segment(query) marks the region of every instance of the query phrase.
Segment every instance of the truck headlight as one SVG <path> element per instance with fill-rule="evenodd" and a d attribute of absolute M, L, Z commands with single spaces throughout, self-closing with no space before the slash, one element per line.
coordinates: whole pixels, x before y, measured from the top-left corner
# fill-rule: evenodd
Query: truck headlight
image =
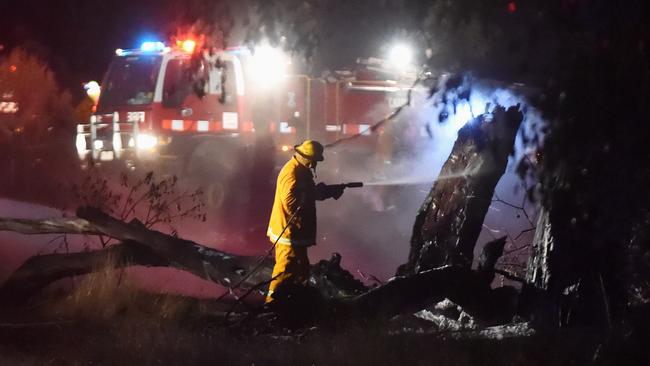
<path fill-rule="evenodd" d="M 120 133 L 118 132 L 114 133 L 113 136 L 112 141 L 113 145 L 113 149 L 116 151 L 122 150 L 122 137 Z"/>
<path fill-rule="evenodd" d="M 158 145 L 158 141 L 157 137 L 152 135 L 146 134 L 138 134 L 136 141 L 136 145 L 138 149 L 151 149 L 157 146 Z"/>
<path fill-rule="evenodd" d="M 78 155 L 79 155 L 80 159 L 84 159 L 83 158 L 87 152 L 86 138 L 85 135 L 81 134 L 77 134 L 75 143 Z"/>

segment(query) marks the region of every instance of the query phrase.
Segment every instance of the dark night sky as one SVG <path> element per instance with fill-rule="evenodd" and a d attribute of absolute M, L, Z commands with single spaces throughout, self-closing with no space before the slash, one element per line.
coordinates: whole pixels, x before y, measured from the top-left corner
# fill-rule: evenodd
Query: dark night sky
<path fill-rule="evenodd" d="M 243 9 L 254 0 L 51 0 L 0 0 L 0 43 L 10 48 L 19 45 L 39 55 L 49 63 L 62 86 L 81 96 L 81 81 L 100 80 L 116 48 L 137 47 L 142 39 L 148 35 L 166 40 L 180 28 L 193 24 L 198 19 L 213 16 L 220 3 Z M 387 5 L 379 7 L 375 4 L 391 2 L 369 0 L 338 1 L 339 7 L 326 6 L 317 14 L 323 26 L 315 68 L 320 69 L 353 63 L 357 57 L 382 56 L 382 46 L 390 43 L 392 37 L 400 31 L 417 33 L 427 14 L 427 9 L 434 2 L 426 0 L 395 1 L 408 10 L 398 11 Z M 604 6 L 607 0 L 557 0 L 555 8 L 559 9 L 549 24 L 559 25 L 577 35 L 583 34 L 587 27 L 597 34 L 597 39 L 605 39 L 607 25 L 607 19 L 613 18 L 610 8 L 617 10 L 626 21 L 643 13 L 635 10 L 640 1 L 631 2 L 625 6 Z M 508 14 L 507 0 L 495 0 L 501 17 Z M 549 52 L 529 55 L 527 62 L 548 58 Z M 469 8 L 461 11 L 468 14 L 481 7 L 472 2 L 465 2 Z M 550 30 L 538 27 L 536 40 Z M 519 26 L 527 32 L 532 25 L 527 23 Z M 514 17 L 523 21 L 529 18 Z M 589 11 L 576 12 L 583 8 Z M 517 15 L 524 15 L 518 9 Z M 491 18 L 495 14 L 487 13 Z M 236 14 L 237 19 L 244 18 Z"/>
<path fill-rule="evenodd" d="M 16 46 L 26 47 L 29 51 L 37 53 L 50 64 L 62 86 L 81 96 L 80 82 L 101 79 L 116 48 L 136 48 L 147 35 L 166 40 L 180 28 L 193 24 L 197 19 L 209 17 L 222 4 L 229 4 L 232 11 L 242 13 L 248 4 L 247 0 L 232 1 L 228 0 L 64 0 L 58 1 L 36 0 L 0 0 L 0 44 L 5 44 L 7 49 Z M 366 0 L 347 4 L 344 9 L 326 9 L 326 28 L 338 30 L 334 33 L 325 31 L 319 65 L 338 66 L 354 63 L 357 57 L 381 56 L 381 46 L 393 31 L 384 29 L 387 18 L 396 19 L 390 9 L 371 17 L 367 16 L 373 2 Z M 402 17 L 399 26 L 417 23 L 413 17 Z M 235 16 L 239 21 L 243 18 L 240 14 Z M 346 16 L 336 16 L 343 11 Z"/>
<path fill-rule="evenodd" d="M 191 14 L 181 10 L 183 2 L 178 0 L 111 0 L 69 0 L 59 1 L 35 0 L 1 0 L 0 5 L 0 44 L 5 44 L 7 49 L 16 46 L 23 46 L 36 53 L 49 62 L 61 84 L 76 94 L 81 93 L 80 82 L 95 79 L 100 79 L 116 48 L 125 48 L 136 47 L 141 39 L 148 35 L 164 37 L 181 22 L 190 18 Z"/>

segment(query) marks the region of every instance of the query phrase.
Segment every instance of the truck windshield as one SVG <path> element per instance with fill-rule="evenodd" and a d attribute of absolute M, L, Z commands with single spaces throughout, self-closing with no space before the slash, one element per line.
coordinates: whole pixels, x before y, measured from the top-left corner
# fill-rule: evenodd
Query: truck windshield
<path fill-rule="evenodd" d="M 154 55 L 138 55 L 136 56 L 116 57 L 113 61 L 105 78 L 98 106 L 99 112 L 108 112 L 119 106 L 136 106 L 150 104 L 153 100 L 156 82 L 161 61 L 161 57 Z"/>

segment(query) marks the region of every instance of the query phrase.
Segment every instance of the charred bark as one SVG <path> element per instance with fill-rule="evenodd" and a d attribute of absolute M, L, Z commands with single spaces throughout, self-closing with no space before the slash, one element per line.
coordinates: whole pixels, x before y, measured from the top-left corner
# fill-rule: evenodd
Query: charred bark
<path fill-rule="evenodd" d="M 355 318 L 362 319 L 388 319 L 400 314 L 416 312 L 445 299 L 449 299 L 460 306 L 468 313 L 485 324 L 498 324 L 508 321 L 514 313 L 516 308 L 516 292 L 515 288 L 505 287 L 493 290 L 486 284 L 485 279 L 481 274 L 461 266 L 447 266 L 425 271 L 410 276 L 396 277 L 387 283 L 357 297 L 343 302 L 347 312 Z"/>
<path fill-rule="evenodd" d="M 547 291 L 550 279 L 550 270 L 548 260 L 553 247 L 554 240 L 551 231 L 548 210 L 541 209 L 537 223 L 526 273 L 526 281 L 528 285 L 543 291 Z"/>
<path fill-rule="evenodd" d="M 371 290 L 349 301 L 349 306 L 353 307 L 355 312 L 362 317 L 381 318 L 386 319 L 402 313 L 419 311 L 427 306 L 441 301 L 446 298 L 461 306 L 464 310 L 488 323 L 497 323 L 511 317 L 515 308 L 515 301 L 514 288 L 504 288 L 492 290 L 490 286 L 495 276 L 495 264 L 502 254 L 506 241 L 505 236 L 486 244 L 480 257 L 477 270 L 472 270 L 465 266 L 451 265 L 424 271 L 411 275 L 396 277 L 386 284 Z"/>
<path fill-rule="evenodd" d="M 408 261 L 398 269 L 398 275 L 412 274 L 447 265 L 461 266 L 469 269 L 472 264 L 474 247 L 481 230 L 483 221 L 491 202 L 496 184 L 503 174 L 507 165 L 508 157 L 512 152 L 516 133 L 523 119 L 523 115 L 517 106 L 507 109 L 497 107 L 492 121 L 477 119 L 468 123 L 459 131 L 457 140 L 448 159 L 444 165 L 439 176 L 418 213 L 414 224 Z"/>

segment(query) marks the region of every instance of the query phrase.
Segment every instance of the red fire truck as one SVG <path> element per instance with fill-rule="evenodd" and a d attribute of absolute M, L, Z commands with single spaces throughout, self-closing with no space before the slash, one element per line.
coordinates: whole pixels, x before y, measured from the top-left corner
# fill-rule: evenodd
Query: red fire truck
<path fill-rule="evenodd" d="M 307 138 L 328 142 L 365 131 L 368 136 L 363 148 L 371 155 L 376 141 L 367 130 L 372 123 L 383 118 L 406 101 L 409 82 L 385 80 L 380 71 L 378 59 L 359 61 L 358 70 L 334 73 L 329 77 L 315 79 L 304 75 L 288 74 L 282 68 L 286 61 L 279 54 L 258 49 L 253 55 L 246 47 L 222 50 L 196 49 L 195 41 L 187 40 L 171 48 L 160 42 L 145 42 L 139 50 L 118 50 L 101 85 L 101 95 L 90 122 L 77 125 L 76 147 L 79 157 L 84 165 L 113 161 L 122 161 L 132 167 L 154 163 L 158 166 L 172 166 L 178 174 L 211 174 L 210 181 L 215 182 L 228 175 L 247 148 L 262 140 L 271 141 L 278 151 L 290 152 L 292 146 Z"/>

